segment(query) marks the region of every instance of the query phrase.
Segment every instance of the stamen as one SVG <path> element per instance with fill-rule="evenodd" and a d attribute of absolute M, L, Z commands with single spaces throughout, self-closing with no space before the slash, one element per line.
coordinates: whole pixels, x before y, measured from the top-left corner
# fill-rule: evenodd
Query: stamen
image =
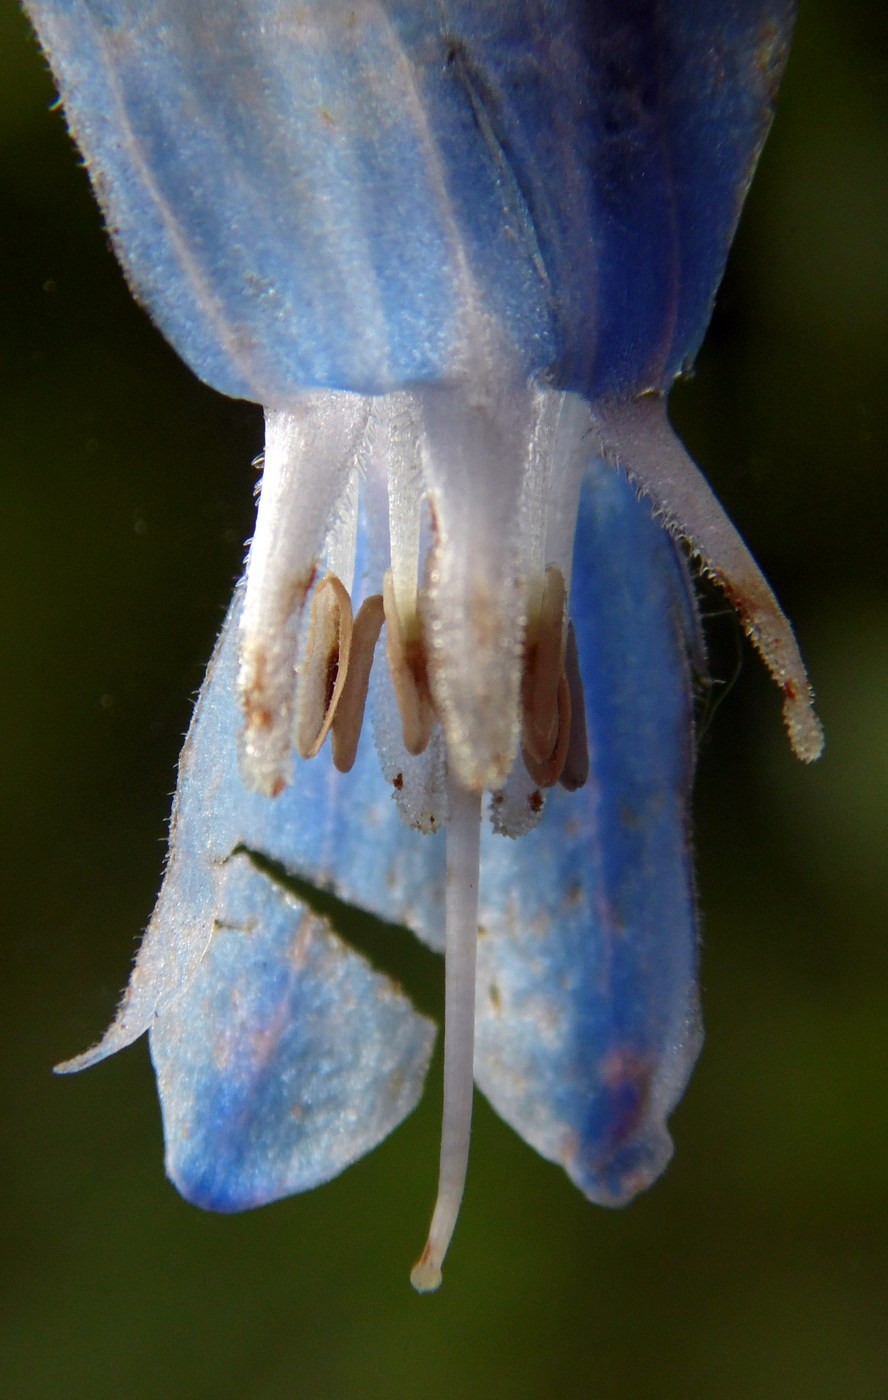
<path fill-rule="evenodd" d="M 444 1098 L 438 1193 L 425 1249 L 411 1273 L 411 1282 L 418 1292 L 434 1291 L 442 1281 L 442 1265 L 454 1230 L 464 1190 L 468 1160 L 473 1094 L 475 998 L 475 977 L 478 928 L 478 895 L 480 852 L 481 793 L 466 790 L 448 773 L 449 814 L 448 818 L 445 941 L 446 972 Z"/>
<path fill-rule="evenodd" d="M 550 565 L 546 573 L 538 609 L 531 613 L 528 622 L 525 666 L 522 687 L 523 725 L 523 744 L 533 761 L 539 764 L 548 763 L 556 745 L 559 725 L 559 688 L 561 680 L 564 644 L 565 581 L 559 568 Z"/>
<path fill-rule="evenodd" d="M 316 586 L 311 602 L 309 630 L 299 681 L 296 734 L 296 748 L 304 760 L 315 757 L 324 743 L 334 719 L 349 669 L 353 626 L 351 601 L 341 581 L 331 573 Z"/>
<path fill-rule="evenodd" d="M 568 791 L 573 792 L 583 787 L 589 779 L 590 763 L 584 690 L 580 671 L 575 629 L 573 623 L 568 622 L 564 664 L 570 699 L 570 727 L 564 765 L 558 781 Z"/>
<path fill-rule="evenodd" d="M 361 732 L 375 648 L 384 619 L 384 607 L 382 595 L 374 594 L 365 599 L 354 620 L 348 668 L 333 719 L 332 728 L 332 754 L 335 767 L 341 772 L 348 773 L 354 764 Z"/>
<path fill-rule="evenodd" d="M 541 572 L 539 562 L 528 560 L 528 535 L 523 506 L 530 443 L 539 409 L 540 391 L 514 373 L 508 360 L 492 374 L 458 378 L 447 384 L 424 385 L 415 391 L 423 410 L 423 476 L 433 516 L 432 536 L 423 575 L 422 612 L 435 712 L 447 739 L 448 762 L 466 788 L 496 790 L 506 781 L 520 744 L 520 700 L 527 607 L 527 580 Z"/>
<path fill-rule="evenodd" d="M 428 745 L 435 719 L 428 682 L 426 653 L 420 618 L 416 612 L 406 624 L 399 611 L 391 573 L 387 572 L 384 581 L 384 606 L 386 629 L 387 658 L 402 722 L 405 749 L 412 755 L 421 754 Z"/>
<path fill-rule="evenodd" d="M 320 391 L 304 394 L 289 411 L 267 411 L 265 461 L 255 531 L 247 562 L 246 585 L 240 631 L 239 697 L 245 720 L 239 757 L 246 786 L 274 797 L 290 782 L 292 740 L 296 711 L 296 661 L 303 608 L 316 575 L 316 567 L 339 500 L 346 485 L 369 414 L 369 401 L 348 393 Z"/>

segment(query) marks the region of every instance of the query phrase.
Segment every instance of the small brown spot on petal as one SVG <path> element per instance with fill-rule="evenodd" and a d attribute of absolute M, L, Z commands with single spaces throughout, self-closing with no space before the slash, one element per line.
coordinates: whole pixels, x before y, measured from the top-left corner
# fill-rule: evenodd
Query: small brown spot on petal
<path fill-rule="evenodd" d="M 632 1137 L 642 1123 L 647 1109 L 651 1086 L 652 1070 L 650 1062 L 631 1048 L 616 1048 L 599 1064 L 599 1080 L 611 1098 L 609 1139 L 616 1145 Z"/>

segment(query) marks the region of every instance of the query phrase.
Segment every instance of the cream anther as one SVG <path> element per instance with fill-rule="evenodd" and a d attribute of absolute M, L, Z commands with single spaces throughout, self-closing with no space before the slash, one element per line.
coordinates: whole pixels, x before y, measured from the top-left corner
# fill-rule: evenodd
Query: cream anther
<path fill-rule="evenodd" d="M 420 755 L 428 745 L 435 719 L 428 681 L 426 649 L 420 617 L 416 611 L 406 624 L 398 609 L 391 573 L 387 572 L 384 581 L 384 605 L 388 664 L 402 722 L 404 746 L 411 755 Z"/>
<path fill-rule="evenodd" d="M 334 765 L 342 773 L 349 772 L 355 761 L 363 720 L 375 648 L 384 619 L 383 595 L 375 594 L 365 599 L 354 620 L 348 669 L 332 722 L 332 752 Z"/>
<path fill-rule="evenodd" d="M 348 676 L 353 628 L 352 605 L 346 589 L 335 575 L 329 574 L 315 587 L 310 607 L 309 631 L 299 679 L 296 730 L 296 748 L 303 759 L 313 758 L 320 751 L 333 722 Z"/>

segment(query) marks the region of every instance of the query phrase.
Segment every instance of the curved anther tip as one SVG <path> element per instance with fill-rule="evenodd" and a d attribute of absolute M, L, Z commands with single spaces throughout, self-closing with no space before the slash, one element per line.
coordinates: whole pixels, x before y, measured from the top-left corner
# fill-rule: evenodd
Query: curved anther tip
<path fill-rule="evenodd" d="M 443 1279 L 442 1271 L 439 1264 L 430 1257 L 428 1245 L 421 1257 L 411 1270 L 410 1281 L 414 1289 L 421 1294 L 433 1292 L 439 1288 Z"/>

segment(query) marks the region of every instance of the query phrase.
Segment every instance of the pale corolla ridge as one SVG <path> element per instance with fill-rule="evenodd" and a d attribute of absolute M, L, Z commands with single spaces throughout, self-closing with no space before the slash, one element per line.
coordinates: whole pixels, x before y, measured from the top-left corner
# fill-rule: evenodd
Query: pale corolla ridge
<path fill-rule="evenodd" d="M 436 1287 L 464 1190 L 474 1078 L 500 1114 L 595 1201 L 618 1205 L 655 1180 L 672 1152 L 665 1121 L 683 1092 L 699 1047 L 694 896 L 688 830 L 695 669 L 703 665 L 695 609 L 679 539 L 724 588 L 782 691 L 789 739 L 801 759 L 816 758 L 823 741 L 794 635 L 752 557 L 666 421 L 666 394 L 701 342 L 748 182 L 767 130 L 793 18 L 789 0 L 74 0 L 28 2 L 130 284 L 179 353 L 212 386 L 265 405 L 266 447 L 255 537 L 183 751 L 164 885 L 119 1012 L 99 1046 L 63 1067 L 81 1069 L 149 1032 L 164 1114 L 168 1173 L 185 1196 L 209 1208 L 237 1211 L 326 1181 L 384 1137 L 419 1099 L 433 1032 L 402 993 L 269 872 L 268 861 L 414 931 L 446 954 L 445 1083 L 439 1189 L 428 1241 L 412 1278 L 419 1289 Z"/>

